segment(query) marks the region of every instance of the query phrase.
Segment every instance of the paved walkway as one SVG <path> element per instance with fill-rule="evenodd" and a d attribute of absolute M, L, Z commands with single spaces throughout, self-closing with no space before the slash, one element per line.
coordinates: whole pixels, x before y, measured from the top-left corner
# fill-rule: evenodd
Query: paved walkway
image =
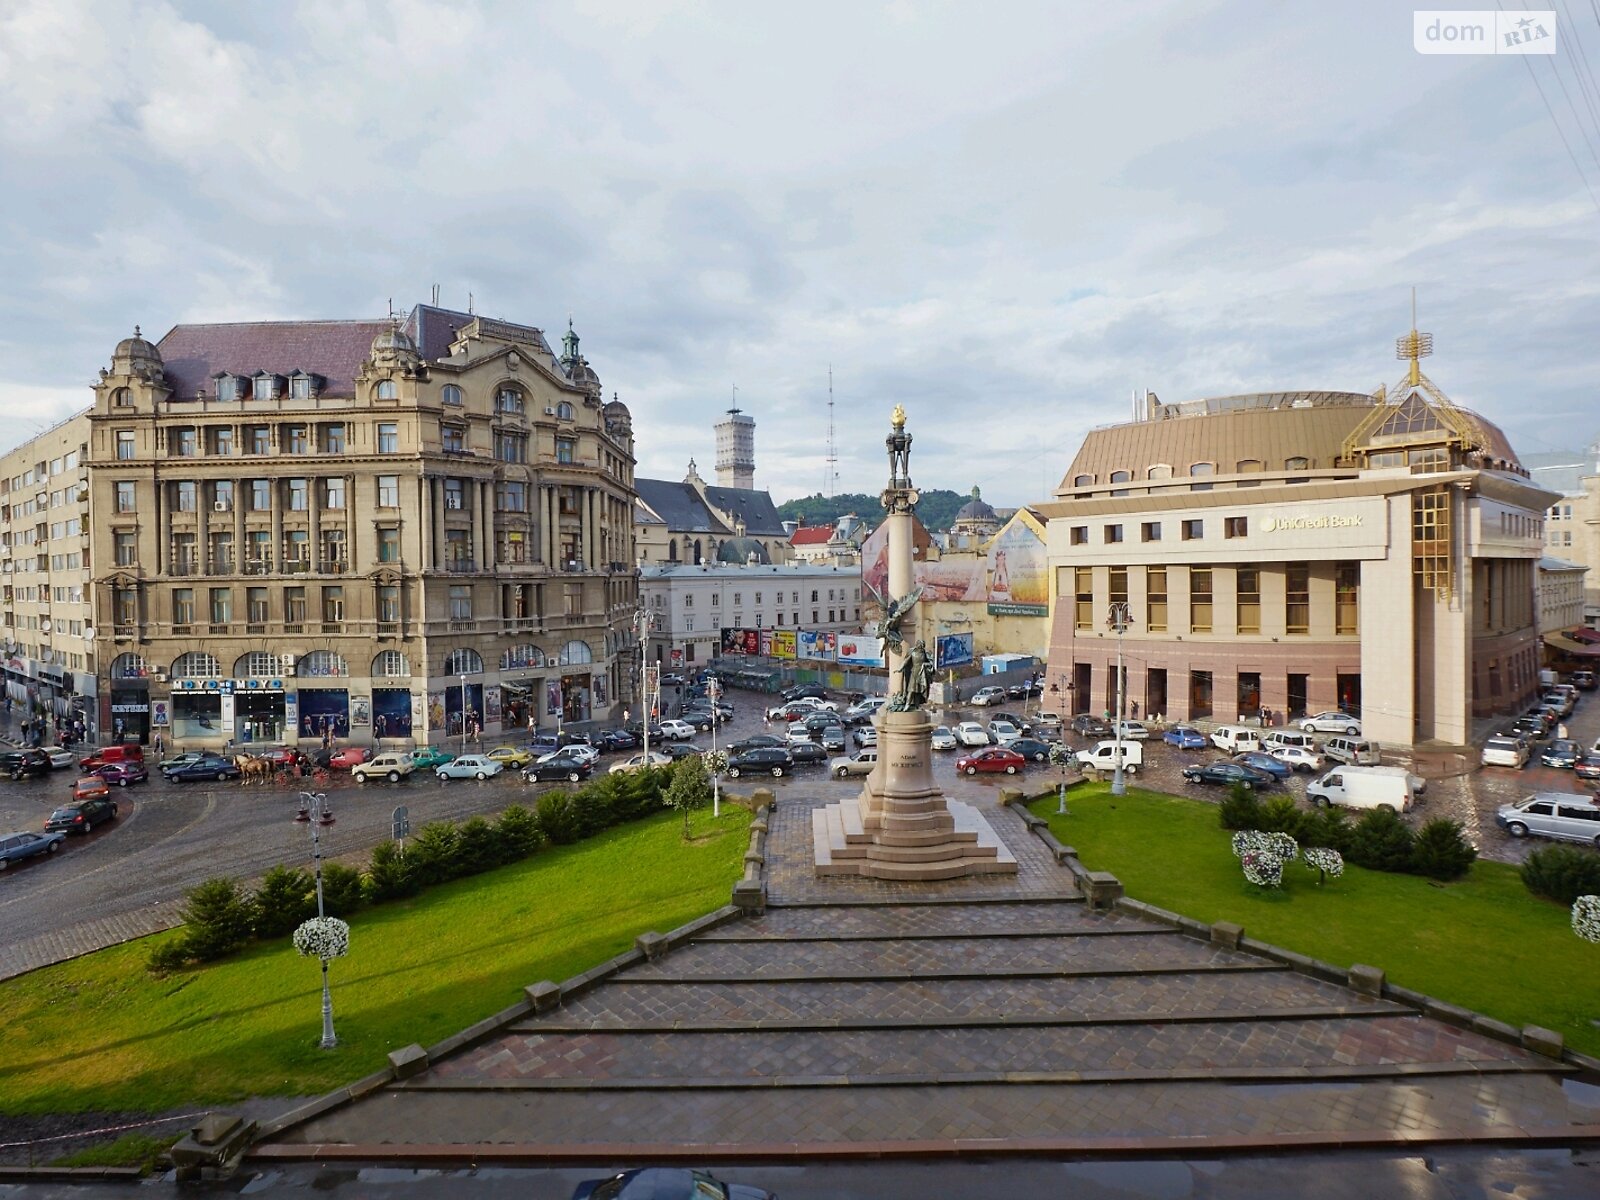
<path fill-rule="evenodd" d="M 181 924 L 182 900 L 99 919 L 64 919 L 61 929 L 15 943 L 0 945 L 0 981 L 43 967 L 69 960 L 91 952 L 137 939 Z"/>
<path fill-rule="evenodd" d="M 1600 1094 L 1553 1060 L 1239 951 L 1214 946 L 1129 914 L 1092 912 L 1013 812 L 988 805 L 985 814 L 1019 859 L 1019 875 L 920 885 L 811 875 L 809 807 L 787 795 L 774 818 L 767 848 L 771 905 L 763 916 L 729 919 L 654 961 L 639 961 L 545 1014 L 524 1013 L 417 1075 L 288 1128 L 257 1150 L 263 1157 L 660 1159 L 886 1153 L 1228 1150 L 1600 1135 Z"/>

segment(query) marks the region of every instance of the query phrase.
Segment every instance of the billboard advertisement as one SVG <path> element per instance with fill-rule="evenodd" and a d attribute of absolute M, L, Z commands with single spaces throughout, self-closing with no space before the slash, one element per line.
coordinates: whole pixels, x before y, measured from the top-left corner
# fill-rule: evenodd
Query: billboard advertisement
<path fill-rule="evenodd" d="M 841 665 L 874 667 L 883 667 L 885 663 L 881 641 L 873 635 L 840 634 L 837 640 L 837 658 Z"/>
<path fill-rule="evenodd" d="M 761 631 L 756 629 L 725 628 L 721 630 L 721 650 L 723 654 L 756 656 L 762 653 L 761 638 Z"/>
<path fill-rule="evenodd" d="M 795 659 L 797 655 L 796 646 L 796 631 L 792 629 L 782 629 L 771 632 L 771 653 L 773 657 L 780 659 Z"/>
<path fill-rule="evenodd" d="M 988 558 L 989 580 L 987 610 L 992 615 L 1049 616 L 1049 581 L 1046 551 L 1041 532 L 1025 517 L 1019 514 L 990 543 Z"/>
<path fill-rule="evenodd" d="M 913 563 L 913 581 L 924 589 L 923 599 L 928 601 L 983 602 L 987 599 L 986 578 L 987 562 L 982 556 L 956 555 L 936 561 L 925 561 L 925 548 Z M 883 602 L 888 585 L 888 525 L 885 521 L 870 535 L 862 546 L 863 584 L 877 598 Z M 920 525 L 914 525 L 913 531 L 916 546 L 923 547 L 926 536 Z M 925 542 L 931 546 L 931 538 Z"/>
<path fill-rule="evenodd" d="M 837 635 L 830 631 L 814 631 L 804 630 L 797 633 L 797 655 L 799 659 L 830 660 L 835 657 L 837 644 Z"/>
<path fill-rule="evenodd" d="M 935 667 L 940 669 L 968 664 L 974 661 L 974 635 L 970 632 L 940 635 L 935 638 Z"/>

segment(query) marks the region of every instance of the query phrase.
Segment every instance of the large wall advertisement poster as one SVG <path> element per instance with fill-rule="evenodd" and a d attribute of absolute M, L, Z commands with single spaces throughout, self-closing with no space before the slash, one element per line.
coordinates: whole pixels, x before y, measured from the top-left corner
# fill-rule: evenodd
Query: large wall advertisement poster
<path fill-rule="evenodd" d="M 974 635 L 970 632 L 964 633 L 938 635 L 935 640 L 935 667 L 941 669 L 968 664 L 974 661 Z"/>
<path fill-rule="evenodd" d="M 834 658 L 836 650 L 837 634 L 831 631 L 817 631 L 803 630 L 797 632 L 797 657 L 803 660 L 830 660 Z"/>
<path fill-rule="evenodd" d="M 772 656 L 781 659 L 793 659 L 797 658 L 796 639 L 796 631 L 792 629 L 774 630 L 771 635 Z"/>
<path fill-rule="evenodd" d="M 1000 532 L 990 544 L 988 559 L 989 583 L 987 609 L 993 615 L 1049 616 L 1048 562 L 1043 539 L 1029 522 L 1019 517 Z"/>
<path fill-rule="evenodd" d="M 849 635 L 841 634 L 838 638 L 838 660 L 841 665 L 848 665 L 872 667 L 883 667 L 885 663 L 881 641 L 873 635 Z"/>

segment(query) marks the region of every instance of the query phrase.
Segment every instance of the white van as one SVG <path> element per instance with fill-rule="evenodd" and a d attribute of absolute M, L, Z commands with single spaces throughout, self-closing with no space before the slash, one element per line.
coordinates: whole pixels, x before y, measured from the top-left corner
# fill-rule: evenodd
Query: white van
<path fill-rule="evenodd" d="M 1345 766 L 1328 772 L 1307 786 L 1307 799 L 1317 806 L 1339 805 L 1345 807 L 1365 809 L 1386 807 L 1399 812 L 1409 811 L 1414 801 L 1414 793 L 1407 773 L 1402 770 L 1397 772 L 1352 766 Z"/>
<path fill-rule="evenodd" d="M 1543 792 L 1530 795 L 1518 803 L 1500 806 L 1496 813 L 1496 823 L 1515 837 L 1523 837 L 1529 834 L 1592 844 L 1600 849 L 1600 804 L 1583 794 Z"/>
<path fill-rule="evenodd" d="M 1286 728 L 1269 730 L 1262 736 L 1262 749 L 1269 753 L 1278 748 L 1297 748 L 1313 753 L 1318 751 L 1316 736 L 1300 729 Z"/>
<path fill-rule="evenodd" d="M 1261 730 L 1252 727 L 1235 725 L 1224 725 L 1217 728 L 1210 736 L 1210 741 L 1214 746 L 1230 755 L 1246 751 L 1261 750 L 1262 742 Z"/>
<path fill-rule="evenodd" d="M 1322 751 L 1327 758 L 1334 761 L 1363 766 L 1375 766 L 1381 764 L 1381 755 L 1378 743 L 1351 736 L 1340 735 L 1327 738 Z"/>
<path fill-rule="evenodd" d="M 1106 739 L 1087 749 L 1079 751 L 1075 756 L 1080 768 L 1092 768 L 1105 771 L 1115 770 L 1118 742 Z M 1122 741 L 1121 745 L 1123 768 L 1127 774 L 1135 774 L 1143 764 L 1143 743 L 1138 741 Z"/>

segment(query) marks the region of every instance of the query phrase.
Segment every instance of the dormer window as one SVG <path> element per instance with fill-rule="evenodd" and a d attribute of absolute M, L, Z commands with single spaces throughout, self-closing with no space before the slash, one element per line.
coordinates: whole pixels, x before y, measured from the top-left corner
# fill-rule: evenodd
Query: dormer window
<path fill-rule="evenodd" d="M 244 380 L 226 373 L 221 373 L 214 377 L 216 382 L 216 396 L 219 401 L 236 401 L 242 398 Z"/>
<path fill-rule="evenodd" d="M 289 398 L 297 400 L 307 400 L 315 398 L 320 388 L 320 377 L 302 370 L 297 370 L 288 377 Z"/>
<path fill-rule="evenodd" d="M 379 400 L 394 400 L 398 398 L 398 391 L 396 382 L 390 378 L 377 382 L 374 391 L 375 398 Z"/>
<path fill-rule="evenodd" d="M 278 398 L 281 394 L 280 377 L 264 371 L 256 374 L 252 380 L 252 396 L 255 401 L 270 401 Z"/>
<path fill-rule="evenodd" d="M 113 391 L 112 396 L 112 403 L 114 407 L 131 407 L 133 404 L 133 396 L 131 390 L 127 388 L 118 388 Z"/>
<path fill-rule="evenodd" d="M 1081 474 L 1074 477 L 1073 482 L 1073 487 L 1085 487 L 1093 485 L 1095 476 L 1087 474 Z"/>
<path fill-rule="evenodd" d="M 1308 459 L 1304 457 L 1291 457 L 1285 460 L 1285 470 L 1296 471 L 1309 469 L 1310 464 Z"/>

